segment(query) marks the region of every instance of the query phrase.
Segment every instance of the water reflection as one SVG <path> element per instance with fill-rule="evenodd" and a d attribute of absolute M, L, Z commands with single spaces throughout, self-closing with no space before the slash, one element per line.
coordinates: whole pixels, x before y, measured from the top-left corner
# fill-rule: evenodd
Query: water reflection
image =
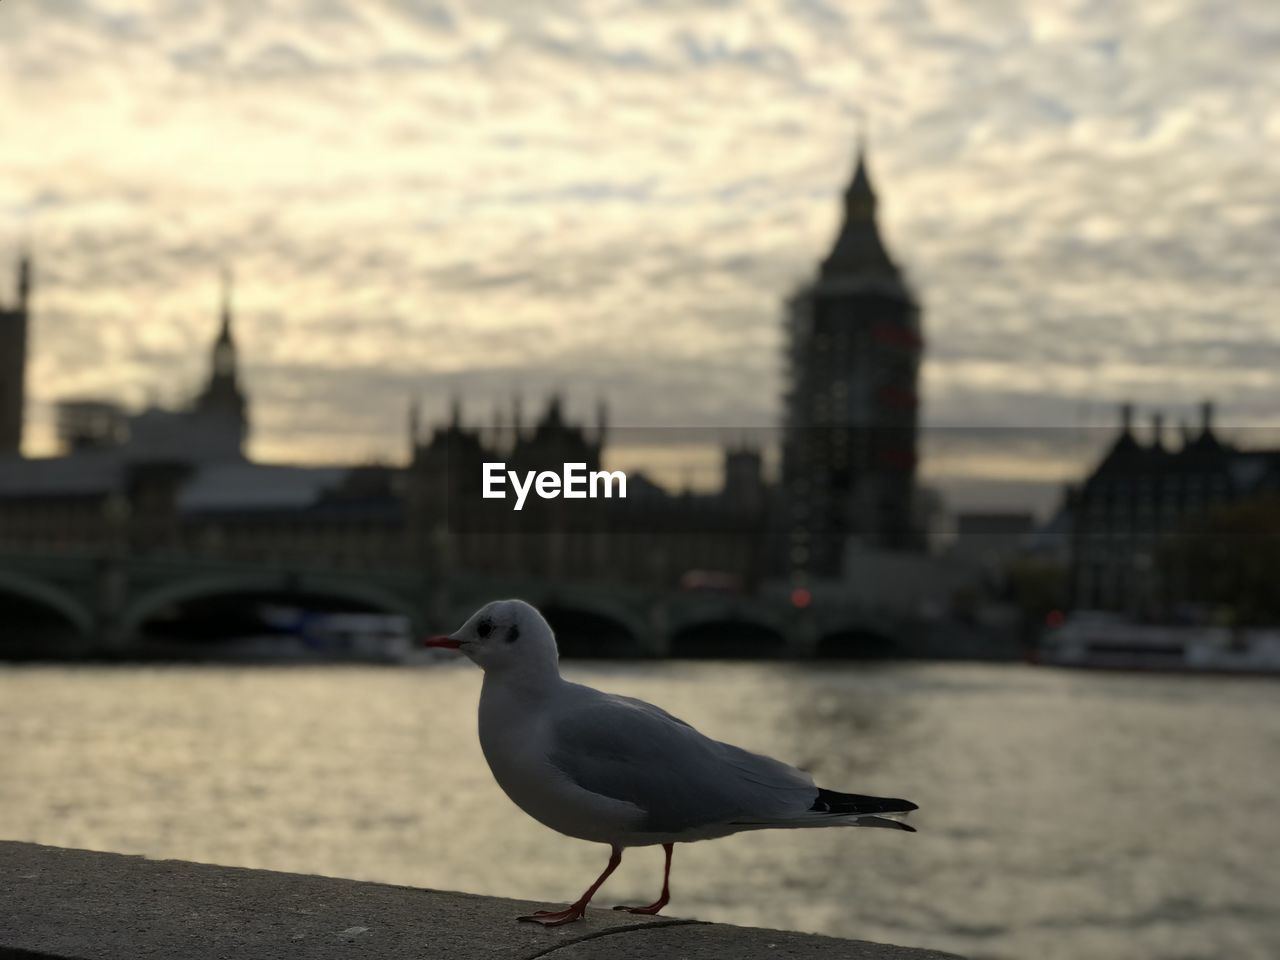
<path fill-rule="evenodd" d="M 803 765 L 832 788 L 910 797 L 920 804 L 915 835 L 869 830 L 768 831 L 680 847 L 673 887 L 673 914 L 941 948 L 976 958 L 1197 957 L 1270 958 L 1280 954 L 1274 906 L 1280 894 L 1271 854 L 1280 838 L 1280 812 L 1273 801 L 1280 737 L 1275 681 L 1092 675 L 1003 665 L 682 663 L 572 664 L 573 678 L 656 702 L 711 734 Z M 600 867 L 603 848 L 554 835 L 520 813 L 493 784 L 475 740 L 479 671 L 459 665 L 428 668 L 29 667 L 0 669 L 0 836 L 41 842 L 561 901 Z M 632 851 L 601 894 L 601 905 L 650 898 L 661 875 L 660 850 Z"/>

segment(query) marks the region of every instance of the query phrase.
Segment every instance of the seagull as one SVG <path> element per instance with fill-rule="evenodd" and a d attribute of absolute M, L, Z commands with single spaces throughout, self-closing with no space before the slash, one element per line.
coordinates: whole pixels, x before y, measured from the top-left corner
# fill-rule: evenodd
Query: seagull
<path fill-rule="evenodd" d="M 544 910 L 517 919 L 553 927 L 581 919 L 591 898 L 620 864 L 624 847 L 662 845 L 665 855 L 662 891 L 655 903 L 614 908 L 638 914 L 657 915 L 670 901 L 669 879 L 674 843 L 717 838 L 747 830 L 841 826 L 881 827 L 914 832 L 912 826 L 888 816 L 918 809 L 907 800 L 843 793 L 817 787 L 809 774 L 779 761 L 710 738 L 660 708 L 639 699 L 606 693 L 562 678 L 553 631 L 537 609 L 520 599 L 493 601 L 476 612 L 455 633 L 427 638 L 424 646 L 459 650 L 484 670 L 478 722 L 480 746 L 497 783 L 517 806 L 542 824 L 570 837 L 607 844 L 611 852 L 606 868 L 577 901 L 562 910 Z"/>

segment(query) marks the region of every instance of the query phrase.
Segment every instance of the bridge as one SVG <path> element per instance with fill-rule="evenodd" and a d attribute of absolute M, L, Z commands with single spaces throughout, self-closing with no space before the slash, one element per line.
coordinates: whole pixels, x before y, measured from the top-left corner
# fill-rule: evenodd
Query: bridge
<path fill-rule="evenodd" d="M 555 629 L 563 654 L 570 657 L 754 657 L 877 656 L 890 652 L 905 626 L 891 617 L 830 600 L 797 610 L 782 586 L 753 595 L 651 589 L 622 584 L 466 574 L 442 575 L 412 568 L 342 568 L 320 562 L 250 563 L 198 556 L 71 550 L 0 553 L 0 656 L 125 655 L 146 635 L 161 634 L 174 623 L 198 627 L 203 620 L 234 625 L 236 612 L 261 603 L 348 612 L 382 612 L 405 616 L 416 632 L 452 631 L 483 603 L 496 598 L 520 597 L 539 607 Z"/>

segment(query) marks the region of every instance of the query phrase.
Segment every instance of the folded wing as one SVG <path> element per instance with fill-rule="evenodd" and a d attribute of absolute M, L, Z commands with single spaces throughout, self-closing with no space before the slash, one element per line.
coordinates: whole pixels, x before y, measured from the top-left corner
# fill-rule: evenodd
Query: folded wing
<path fill-rule="evenodd" d="M 787 820 L 806 815 L 819 795 L 811 776 L 784 763 L 710 738 L 652 704 L 626 697 L 597 694 L 558 711 L 551 730 L 551 762 L 579 786 L 594 793 L 635 804 L 647 814 L 637 832 L 661 834 L 677 834 L 722 824 Z"/>

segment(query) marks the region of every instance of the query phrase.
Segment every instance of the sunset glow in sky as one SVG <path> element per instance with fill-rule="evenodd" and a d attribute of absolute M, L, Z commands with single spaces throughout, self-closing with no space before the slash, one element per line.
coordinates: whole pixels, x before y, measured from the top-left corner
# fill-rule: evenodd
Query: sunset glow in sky
<path fill-rule="evenodd" d="M 219 265 L 235 267 L 237 336 L 252 410 L 252 455 L 265 460 L 351 461 L 403 457 L 406 403 L 420 393 L 429 423 L 462 391 L 468 414 L 485 423 L 519 391 L 528 417 L 553 388 L 566 390 L 569 410 L 590 418 L 601 395 L 622 425 L 769 426 L 779 418 L 781 299 L 811 273 L 833 237 L 862 112 L 886 238 L 922 300 L 927 347 L 923 384 L 926 423 L 1058 428 L 1110 424 L 1120 399 L 1164 407 L 1172 420 L 1213 396 L 1228 423 L 1274 424 L 1280 385 L 1280 4 L 1263 0 L 961 2 L 957 0 L 538 0 L 2 0 L 0 21 L 0 299 L 9 299 L 9 256 L 29 240 L 38 267 L 27 452 L 52 451 L 52 402 L 74 395 L 177 404 L 200 383 L 216 326 Z M 926 458 L 927 476 L 1051 483 L 1074 472 L 1048 434 L 1026 455 Z"/>

